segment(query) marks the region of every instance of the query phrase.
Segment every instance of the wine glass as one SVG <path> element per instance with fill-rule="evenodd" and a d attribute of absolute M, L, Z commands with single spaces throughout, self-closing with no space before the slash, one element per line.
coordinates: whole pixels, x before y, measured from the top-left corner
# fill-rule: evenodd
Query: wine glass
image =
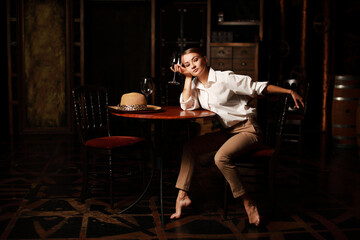
<path fill-rule="evenodd" d="M 173 67 L 171 68 L 175 68 L 175 65 L 180 65 L 181 63 L 181 55 L 177 52 L 173 52 L 171 57 L 170 64 Z M 173 78 L 171 82 L 170 80 L 168 83 L 174 85 L 179 85 L 180 83 L 176 81 L 176 74 L 178 73 L 174 72 Z"/>
<path fill-rule="evenodd" d="M 140 82 L 140 87 L 141 91 L 146 97 L 147 103 L 148 101 L 148 97 L 151 93 L 152 94 L 154 86 L 152 78 L 148 77 L 144 77 L 146 78 L 142 78 Z"/>

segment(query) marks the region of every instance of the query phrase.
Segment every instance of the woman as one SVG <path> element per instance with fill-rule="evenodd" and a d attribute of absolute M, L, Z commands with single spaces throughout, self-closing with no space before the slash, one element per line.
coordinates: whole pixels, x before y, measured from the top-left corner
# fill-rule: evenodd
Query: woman
<path fill-rule="evenodd" d="M 182 209 L 191 205 L 191 200 L 187 193 L 190 187 L 192 177 L 194 170 L 194 165 L 198 156 L 205 153 L 216 152 L 214 159 L 216 165 L 229 183 L 234 197 L 236 198 L 241 197 L 250 223 L 258 226 L 260 223 L 260 216 L 257 208 L 246 192 L 241 182 L 235 166 L 232 162 L 232 159 L 255 147 L 261 140 L 261 134 L 258 126 L 256 122 L 256 109 L 247 105 L 250 99 L 259 95 L 275 93 L 280 94 L 290 94 L 294 100 L 296 109 L 304 105 L 302 98 L 295 92 L 291 90 L 268 84 L 267 82 L 254 82 L 249 76 L 241 75 L 237 75 L 230 71 L 215 71 L 211 68 L 207 67 L 207 58 L 202 53 L 200 49 L 194 48 L 190 48 L 181 55 L 182 65 L 175 65 L 172 71 L 182 73 L 185 77 L 184 87 L 180 99 L 180 104 L 182 109 L 187 110 L 193 110 L 200 107 L 217 113 L 219 120 L 223 127 L 222 131 L 207 134 L 194 138 L 184 146 L 180 171 L 176 185 L 179 190 L 176 202 L 176 212 L 170 216 L 171 219 L 177 219 L 181 217 Z"/>

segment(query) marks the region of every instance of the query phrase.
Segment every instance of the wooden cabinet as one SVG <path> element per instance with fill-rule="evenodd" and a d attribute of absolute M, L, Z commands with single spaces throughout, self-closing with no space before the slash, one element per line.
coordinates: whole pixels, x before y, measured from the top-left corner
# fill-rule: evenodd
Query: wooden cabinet
<path fill-rule="evenodd" d="M 218 70 L 231 70 L 237 74 L 248 75 L 256 81 L 258 80 L 258 43 L 210 43 L 210 65 L 213 69 Z"/>
<path fill-rule="evenodd" d="M 231 70 L 237 74 L 248 75 L 256 81 L 259 80 L 258 74 L 259 54 L 259 44 L 262 40 L 263 22 L 263 0 L 254 1 L 250 0 L 236 3 L 235 5 L 229 2 L 217 0 L 208 0 L 208 38 L 207 54 L 211 67 L 216 70 Z M 225 36 L 231 36 L 230 38 Z"/>
<path fill-rule="evenodd" d="M 210 66 L 215 70 L 219 70 L 223 71 L 228 70 L 232 70 L 235 74 L 247 75 L 256 81 L 258 81 L 258 43 L 210 43 L 210 59 L 209 57 Z M 197 120 L 196 122 L 200 125 L 200 134 L 204 134 L 210 132 L 217 131 L 216 123 L 212 121 Z M 253 104 L 257 104 L 255 100 Z"/>
<path fill-rule="evenodd" d="M 258 72 L 259 60 L 259 44 L 262 40 L 263 24 L 263 0 L 228 1 L 218 0 L 208 0 L 207 37 L 207 55 L 210 66 L 215 70 L 222 70 L 220 71 L 230 70 L 237 74 L 246 75 L 250 76 L 255 81 L 259 80 Z M 197 120 L 200 126 L 201 134 L 212 132 L 217 130 L 216 123 L 209 121 Z M 256 104 L 255 100 L 252 104 Z"/>

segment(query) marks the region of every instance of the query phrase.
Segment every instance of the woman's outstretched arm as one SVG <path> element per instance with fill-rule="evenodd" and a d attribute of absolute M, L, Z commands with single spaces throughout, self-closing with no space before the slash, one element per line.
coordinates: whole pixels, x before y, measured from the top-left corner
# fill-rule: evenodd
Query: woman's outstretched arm
<path fill-rule="evenodd" d="M 291 95 L 293 99 L 295 104 L 295 108 L 300 108 L 300 104 L 303 108 L 304 106 L 303 98 L 296 92 L 290 89 L 288 89 L 273 85 L 269 85 L 264 89 L 264 93 L 271 94 L 289 94 Z"/>

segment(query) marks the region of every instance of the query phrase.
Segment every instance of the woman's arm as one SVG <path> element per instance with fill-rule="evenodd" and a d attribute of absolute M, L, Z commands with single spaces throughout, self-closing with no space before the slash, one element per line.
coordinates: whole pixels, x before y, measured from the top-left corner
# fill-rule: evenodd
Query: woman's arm
<path fill-rule="evenodd" d="M 178 72 L 183 75 L 185 76 L 184 89 L 183 87 L 182 96 L 182 101 L 185 102 L 190 98 L 192 94 L 191 91 L 192 75 L 188 72 L 186 68 L 182 67 L 180 64 L 176 64 L 173 69 L 171 66 L 170 69 L 174 72 Z"/>
<path fill-rule="evenodd" d="M 182 93 L 182 101 L 184 102 L 188 100 L 191 96 L 192 95 L 191 91 L 192 77 L 187 77 L 185 78 L 184 87 Z"/>
<path fill-rule="evenodd" d="M 300 108 L 299 102 L 303 108 L 304 106 L 303 98 L 300 95 L 294 91 L 290 89 L 288 89 L 273 85 L 269 85 L 264 89 L 264 93 L 271 94 L 291 94 L 291 95 L 293 99 L 295 104 L 295 108 Z"/>

